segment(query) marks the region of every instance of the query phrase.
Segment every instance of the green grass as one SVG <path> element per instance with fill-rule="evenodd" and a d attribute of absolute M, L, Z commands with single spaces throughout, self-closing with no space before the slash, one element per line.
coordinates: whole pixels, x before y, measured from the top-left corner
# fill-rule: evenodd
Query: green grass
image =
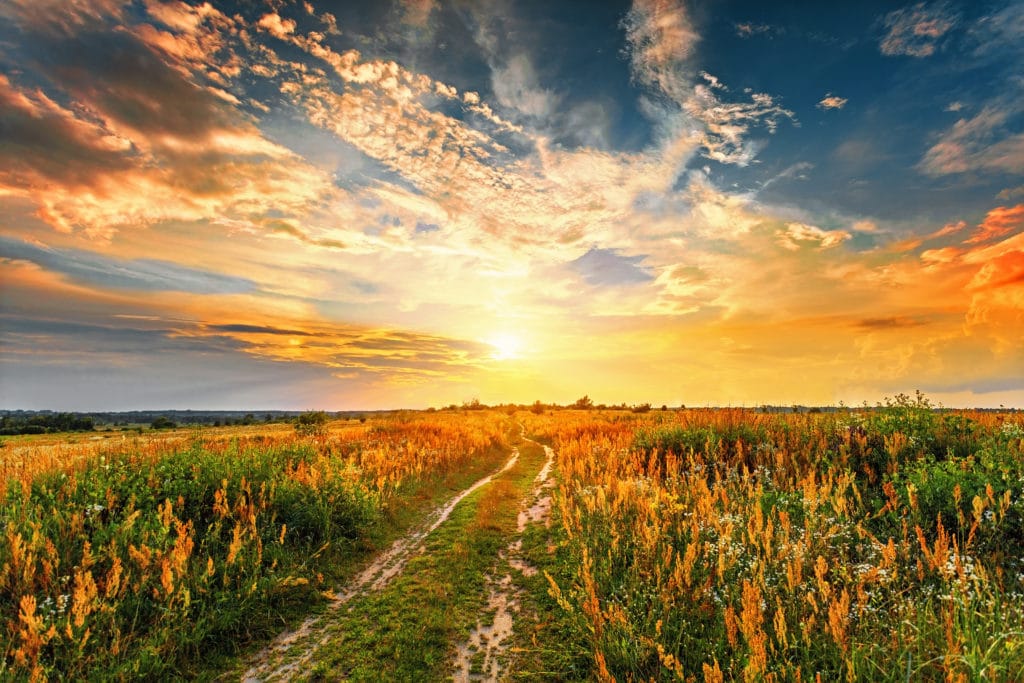
<path fill-rule="evenodd" d="M 448 519 L 427 540 L 424 553 L 410 560 L 402 574 L 382 591 L 354 600 L 343 616 L 332 623 L 329 642 L 316 654 L 310 680 L 397 681 L 441 680 L 450 676 L 455 642 L 465 639 L 486 607 L 486 576 L 495 567 L 498 553 L 514 533 L 518 510 L 544 460 L 543 450 L 534 444 L 522 443 L 518 463 L 460 502 Z"/>

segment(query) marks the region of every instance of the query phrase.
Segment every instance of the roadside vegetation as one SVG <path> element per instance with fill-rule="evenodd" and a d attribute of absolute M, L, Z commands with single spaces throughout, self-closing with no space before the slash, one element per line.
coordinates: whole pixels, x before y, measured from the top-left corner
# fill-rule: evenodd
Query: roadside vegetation
<path fill-rule="evenodd" d="M 47 678 L 107 680 L 196 676 L 218 656 L 227 661 L 252 642 L 266 640 L 325 600 L 321 592 L 342 581 L 348 569 L 387 539 L 390 530 L 411 518 L 409 508 L 442 487 L 446 478 L 505 456 L 509 422 L 507 416 L 487 411 L 463 416 L 397 414 L 365 423 L 332 425 L 308 437 L 289 431 L 266 436 L 202 437 L 126 441 L 97 451 L 87 442 L 74 458 L 75 446 L 54 445 L 57 455 L 8 468 L 15 476 L 4 480 L 0 524 L 0 653 L 0 678 L 41 680 Z M 0 454 L 4 458 L 28 458 L 27 452 Z"/>
<path fill-rule="evenodd" d="M 532 417 L 526 429 L 554 442 L 562 483 L 556 497 L 556 522 L 550 530 L 534 532 L 530 560 L 545 569 L 549 594 L 539 596 L 543 634 L 536 642 L 560 645 L 534 648 L 532 666 L 538 676 L 568 679 L 627 680 L 783 681 L 1024 680 L 1024 421 L 1015 413 L 935 411 L 924 396 L 899 396 L 876 408 L 820 414 L 770 415 L 740 410 L 684 411 L 652 419 L 610 414 L 554 420 Z"/>

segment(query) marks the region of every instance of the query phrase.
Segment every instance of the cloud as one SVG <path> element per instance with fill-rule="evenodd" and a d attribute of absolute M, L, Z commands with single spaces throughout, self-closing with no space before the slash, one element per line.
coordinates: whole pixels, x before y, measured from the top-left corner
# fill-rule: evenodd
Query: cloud
<path fill-rule="evenodd" d="M 44 32 L 54 35 L 68 35 L 81 30 L 85 27 L 112 20 L 120 19 L 127 4 L 126 0 L 11 0 L 0 5 L 0 16 L 31 30 Z"/>
<path fill-rule="evenodd" d="M 244 344 L 226 337 L 212 336 L 198 343 L 191 338 L 179 334 L 179 329 L 162 324 L 145 325 L 85 323 L 76 321 L 27 318 L 5 315 L 2 337 L 7 352 L 22 357 L 25 362 L 31 358 L 73 366 L 112 358 L 118 365 L 133 365 L 144 356 L 190 352 L 215 353 L 219 355 L 240 351 Z"/>
<path fill-rule="evenodd" d="M 895 330 L 916 327 L 926 324 L 923 322 L 914 318 L 899 316 L 892 317 L 872 318 L 866 318 L 859 320 L 855 323 L 855 327 L 859 328 L 866 331 Z"/>
<path fill-rule="evenodd" d="M 1024 284 L 1024 250 L 1016 250 L 1005 253 L 994 259 L 983 264 L 968 284 L 968 288 L 976 290 L 983 289 L 991 289 Z"/>
<path fill-rule="evenodd" d="M 96 173 L 121 171 L 132 167 L 132 144 L 130 140 L 106 128 L 101 121 L 91 118 L 80 118 L 72 111 L 54 101 L 40 90 L 27 90 L 16 87 L 5 74 L 0 74 L 0 161 L 0 183 L 14 189 L 22 180 L 52 180 L 72 186 L 88 186 Z"/>
<path fill-rule="evenodd" d="M 972 235 L 963 242 L 966 244 L 976 244 L 1000 238 L 1012 232 L 1024 229 L 1024 203 L 1011 207 L 1000 206 L 990 210 Z"/>
<path fill-rule="evenodd" d="M 427 27 L 432 14 L 437 8 L 437 0 L 402 0 L 403 13 L 402 18 L 403 22 L 412 26 L 423 28 Z"/>
<path fill-rule="evenodd" d="M 361 382 L 391 382 L 460 381 L 491 363 L 491 349 L 487 344 L 461 338 L 379 326 L 339 323 L 314 316 L 312 308 L 292 306 L 242 282 L 231 282 L 218 275 L 163 262 L 108 259 L 74 251 L 37 248 L 35 252 L 6 238 L 0 245 L 0 275 L 6 283 L 0 335 L 6 358 L 19 357 L 27 368 L 58 362 L 67 367 L 120 366 L 131 364 L 150 366 L 153 357 L 175 358 L 184 363 L 197 364 L 196 354 L 230 354 L 296 366 L 356 373 Z M 36 269 L 39 275 L 57 273 L 91 285 L 92 289 L 66 287 L 62 279 L 25 278 L 25 267 Z M 147 291 L 147 297 L 139 298 L 136 291 Z M 34 257 L 41 265 L 20 257 Z"/>
<path fill-rule="evenodd" d="M 743 166 L 750 163 L 764 144 L 760 141 L 751 141 L 747 139 L 753 127 L 764 127 L 771 135 L 784 118 L 796 123 L 795 114 L 780 105 L 771 94 L 751 92 L 749 101 L 726 101 L 719 95 L 728 92 L 728 88 L 715 76 L 704 71 L 696 72 L 690 60 L 700 39 L 683 2 L 670 0 L 634 0 L 632 7 L 623 20 L 634 79 L 680 108 L 691 120 L 667 126 L 669 133 L 677 135 L 697 121 L 702 128 L 697 137 L 706 157 L 718 162 Z M 672 119 L 673 110 L 651 104 L 652 117 Z"/>
<path fill-rule="evenodd" d="M 120 228 L 168 221 L 252 217 L 268 209 L 300 211 L 331 190 L 329 178 L 285 148 L 263 137 L 251 116 L 238 109 L 239 98 L 204 79 L 225 83 L 240 71 L 235 54 L 220 37 L 235 21 L 207 6 L 153 4 L 150 9 L 161 24 L 183 31 L 173 35 L 144 23 L 137 32 L 112 30 L 92 17 L 69 35 L 33 23 L 34 15 L 22 13 L 14 18 L 30 31 L 25 63 L 41 76 L 48 90 L 16 84 L 7 76 L 0 78 L 0 98 L 4 103 L 0 133 L 0 187 L 5 192 L 30 198 L 38 204 L 40 216 L 58 230 L 108 239 Z M 206 63 L 213 55 L 219 58 L 208 67 Z"/>
<path fill-rule="evenodd" d="M 287 220 L 281 219 L 265 219 L 260 221 L 260 225 L 275 234 L 285 235 L 307 245 L 329 249 L 344 250 L 350 249 L 351 245 L 341 240 L 324 237 L 314 237 Z"/>
<path fill-rule="evenodd" d="M 760 189 L 762 191 L 782 180 L 794 179 L 801 180 L 805 180 L 809 177 L 805 172 L 814 168 L 814 165 L 808 162 L 798 162 L 787 167 L 761 184 Z"/>
<path fill-rule="evenodd" d="M 694 27 L 684 4 L 675 0 L 635 0 L 623 21 L 634 78 L 642 84 L 659 90 L 677 102 L 688 100 L 692 73 L 688 61 L 700 39 Z"/>
<path fill-rule="evenodd" d="M 77 250 L 62 250 L 35 245 L 12 238 L 0 236 L 0 256 L 28 261 L 76 280 L 103 288 L 117 288 L 144 291 L 171 291 L 201 294 L 228 294 L 252 292 L 257 288 L 256 283 L 245 278 L 186 267 L 176 263 L 154 259 L 140 259 L 128 260 L 108 258 L 96 253 Z"/>
<path fill-rule="evenodd" d="M 230 333 L 264 334 L 294 336 L 309 336 L 309 333 L 304 331 L 291 329 L 285 329 L 269 326 L 242 324 L 213 324 L 205 326 L 209 329 Z"/>
<path fill-rule="evenodd" d="M 913 6 L 893 11 L 886 15 L 882 21 L 888 33 L 881 39 L 880 46 L 881 53 L 888 56 L 902 55 L 916 57 L 926 57 L 933 54 L 941 38 L 957 24 L 959 18 L 950 11 L 944 3 L 927 6 L 924 2 Z"/>
<path fill-rule="evenodd" d="M 737 36 L 744 38 L 748 38 L 757 35 L 772 35 L 777 31 L 770 25 L 753 22 L 743 22 L 734 24 L 734 28 Z"/>
<path fill-rule="evenodd" d="M 479 369 L 490 360 L 491 348 L 484 343 L 401 330 L 318 323 L 307 326 L 300 334 L 276 330 L 268 331 L 260 326 L 237 325 L 227 326 L 206 324 L 178 330 L 175 334 L 197 339 L 216 339 L 218 334 L 225 333 L 244 353 L 269 360 L 304 363 L 391 381 L 399 378 L 404 382 L 420 382 L 439 379 L 450 380 Z"/>
<path fill-rule="evenodd" d="M 1000 191 L 996 196 L 997 199 L 1004 200 L 1011 200 L 1015 198 L 1024 196 L 1024 185 L 1023 185 L 1012 188 L 1006 188 Z"/>
<path fill-rule="evenodd" d="M 471 3 L 466 6 L 467 22 L 473 33 L 474 40 L 490 70 L 490 83 L 496 102 L 511 117 L 518 121 L 525 117 L 532 126 L 547 130 L 554 129 L 556 124 L 552 120 L 562 113 L 556 109 L 563 98 L 553 90 L 542 86 L 532 54 L 534 50 L 529 41 L 513 40 L 512 36 L 532 33 L 533 29 L 520 20 L 518 11 L 508 3 L 494 1 L 485 3 Z"/>
<path fill-rule="evenodd" d="M 855 232 L 865 234 L 878 234 L 882 232 L 877 223 L 871 220 L 863 219 L 852 222 L 851 229 Z"/>
<path fill-rule="evenodd" d="M 492 85 L 495 96 L 500 104 L 534 118 L 550 117 L 561 100 L 552 90 L 541 87 L 530 59 L 523 53 L 510 58 L 502 65 L 493 68 Z"/>
<path fill-rule="evenodd" d="M 842 109 L 847 104 L 848 100 L 845 98 L 840 97 L 827 93 L 825 97 L 817 104 L 818 108 L 825 110 L 836 109 Z"/>
<path fill-rule="evenodd" d="M 975 55 L 983 58 L 995 55 L 1011 55 L 1019 58 L 1024 52 L 1022 45 L 1024 38 L 1024 7 L 1019 3 L 1011 2 L 999 11 L 980 17 L 969 30 L 970 36 L 976 42 Z M 1015 65 L 1014 69 L 1019 70 Z"/>
<path fill-rule="evenodd" d="M 652 281 L 655 277 L 640 266 L 646 256 L 624 256 L 614 249 L 591 248 L 584 254 L 570 263 L 570 268 L 583 277 L 588 284 L 599 286 L 613 286 L 637 284 Z"/>
<path fill-rule="evenodd" d="M 283 19 L 278 13 L 274 12 L 263 15 L 257 23 L 257 28 L 268 32 L 279 39 L 286 40 L 290 35 L 294 33 L 297 25 L 295 21 L 290 19 Z"/>
<path fill-rule="evenodd" d="M 924 250 L 920 255 L 920 259 L 927 265 L 934 264 L 946 264 L 955 262 L 962 255 L 963 250 L 953 247 L 945 247 L 941 248 Z"/>
<path fill-rule="evenodd" d="M 369 386 L 419 386 L 409 404 L 430 402 L 447 380 L 469 397 L 486 381 L 497 401 L 513 397 L 507 383 L 585 375 L 619 392 L 629 377 L 682 377 L 681 392 L 762 390 L 777 397 L 780 372 L 827 387 L 838 377 L 886 374 L 903 381 L 914 368 L 953 362 L 959 349 L 943 341 L 967 336 L 980 363 L 990 347 L 1014 349 L 1020 272 L 1017 208 L 1007 197 L 970 235 L 957 216 L 912 224 L 761 201 L 773 183 L 805 177 L 811 163 L 766 161 L 769 179 L 748 193 L 724 185 L 729 174 L 697 155 L 728 164 L 753 164 L 772 131 L 796 117 L 775 95 L 744 90 L 700 68 L 701 39 L 694 18 L 680 2 L 637 2 L 623 26 L 640 108 L 651 120 L 626 153 L 610 149 L 609 139 L 622 136 L 624 108 L 608 92 L 583 100 L 554 77 L 547 46 L 507 40 L 512 24 L 499 5 L 464 4 L 457 13 L 428 1 L 394 6 L 381 30 L 362 36 L 354 20 L 335 38 L 311 6 L 271 3 L 226 14 L 207 4 L 143 2 L 114 18 L 67 19 L 50 12 L 65 29 L 38 29 L 39 46 L 25 48 L 24 66 L 0 84 L 0 192 L 11 230 L 48 242 L 3 241 L 4 312 L 95 322 L 109 317 L 125 336 L 69 328 L 27 330 L 17 349 L 54 348 L 84 367 L 98 360 L 93 342 L 124 350 L 124 362 L 193 361 L 205 352 L 280 379 L 288 367 L 330 385 L 358 387 L 357 403 L 370 404 Z M 495 40 L 492 53 L 471 44 L 440 67 L 419 53 L 426 35 L 460 19 L 474 38 L 476 17 L 498 17 L 479 41 Z M 992 146 L 1018 132 L 1012 114 L 961 133 L 960 154 L 968 167 L 984 168 Z M 536 357 L 514 371 L 497 372 L 492 347 L 478 341 L 510 327 L 535 336 Z M 877 151 L 857 141 L 836 151 L 846 162 L 878 164 Z M 62 235 L 21 216 L 35 209 Z M 109 237 L 94 252 L 82 247 L 87 236 Z M 1003 93 L 998 103 L 1011 113 L 1014 99 Z M 76 331 L 86 339 L 71 356 Z"/>
<path fill-rule="evenodd" d="M 776 232 L 779 244 L 789 250 L 797 250 L 804 246 L 815 246 L 819 249 L 828 249 L 839 245 L 851 238 L 850 233 L 842 230 L 827 231 L 812 225 L 796 222 L 788 222 L 784 228 Z"/>
<path fill-rule="evenodd" d="M 400 185 L 379 174 L 367 193 L 399 210 L 404 226 L 444 224 L 447 245 L 461 245 L 467 253 L 480 254 L 484 235 L 490 240 L 487 258 L 497 258 L 493 246 L 496 242 L 515 251 L 556 253 L 588 234 L 597 243 L 619 227 L 641 192 L 667 192 L 695 147 L 687 136 L 676 137 L 637 154 L 610 154 L 587 148 L 569 150 L 500 118 L 475 92 L 459 93 L 455 88 L 392 62 L 365 59 L 356 50 L 339 53 L 308 36 L 294 35 L 290 41 L 331 67 L 345 87 L 307 67 L 279 73 L 279 90 L 319 128 L 326 129 L 403 181 Z M 390 236 L 407 241 L 415 231 L 404 227 L 403 237 L 390 230 Z M 388 248 L 412 248 L 393 240 Z M 462 115 L 451 113 L 456 106 Z"/>
<path fill-rule="evenodd" d="M 1012 123 L 1024 110 L 1020 103 L 993 103 L 986 106 L 973 117 L 959 120 L 930 147 L 918 165 L 919 169 L 927 175 L 936 176 L 976 171 L 1015 173 L 1024 167 L 1024 133 L 1014 133 Z"/>
<path fill-rule="evenodd" d="M 796 122 L 795 113 L 779 105 L 771 95 L 764 93 L 753 93 L 749 102 L 724 102 L 715 93 L 712 87 L 699 84 L 694 87 L 694 96 L 685 103 L 684 108 L 693 118 L 704 123 L 705 131 L 701 138 L 705 156 L 718 162 L 746 166 L 753 160 L 764 143 L 747 140 L 753 126 L 764 126 L 769 133 L 774 133 L 780 120 L 785 119 Z"/>

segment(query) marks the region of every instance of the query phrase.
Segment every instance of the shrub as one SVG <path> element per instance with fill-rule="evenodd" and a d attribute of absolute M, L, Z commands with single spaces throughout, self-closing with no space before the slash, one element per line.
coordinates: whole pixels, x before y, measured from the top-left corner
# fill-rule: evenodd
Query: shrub
<path fill-rule="evenodd" d="M 321 436 L 325 434 L 327 430 L 326 426 L 329 418 L 325 411 L 307 411 L 296 417 L 295 424 L 295 429 L 298 434 L 304 436 Z"/>
<path fill-rule="evenodd" d="M 153 420 L 151 424 L 151 429 L 173 429 L 177 427 L 177 424 L 165 416 L 160 416 Z"/>

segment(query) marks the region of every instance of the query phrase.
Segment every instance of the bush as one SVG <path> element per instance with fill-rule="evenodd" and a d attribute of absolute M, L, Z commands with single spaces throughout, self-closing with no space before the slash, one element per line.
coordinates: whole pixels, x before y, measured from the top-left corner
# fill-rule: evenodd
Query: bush
<path fill-rule="evenodd" d="M 151 424 L 151 429 L 173 429 L 177 427 L 177 424 L 164 416 L 160 416 L 153 420 Z"/>
<path fill-rule="evenodd" d="M 304 436 L 323 436 L 327 432 L 326 425 L 329 420 L 328 415 L 323 411 L 308 411 L 297 416 L 294 427 L 297 433 Z"/>

